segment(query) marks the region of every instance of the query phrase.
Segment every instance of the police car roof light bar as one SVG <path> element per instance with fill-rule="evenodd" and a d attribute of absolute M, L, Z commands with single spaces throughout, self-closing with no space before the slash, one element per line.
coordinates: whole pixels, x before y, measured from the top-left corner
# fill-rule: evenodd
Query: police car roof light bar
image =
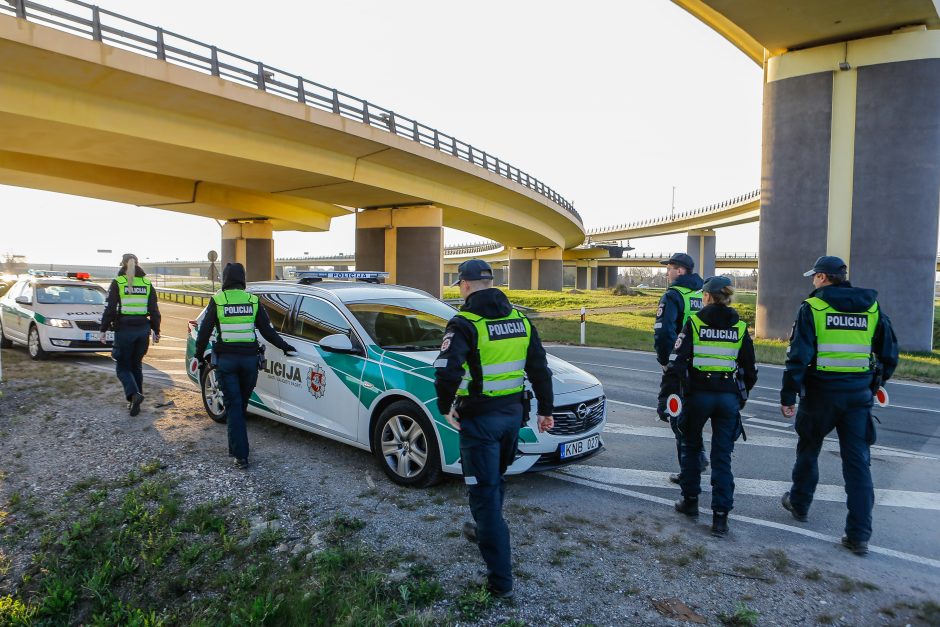
<path fill-rule="evenodd" d="M 382 279 L 386 279 L 390 276 L 388 272 L 370 271 L 295 271 L 294 275 L 299 279 L 299 283 L 304 284 L 313 284 L 327 279 L 350 280 L 357 280 L 376 284 L 380 283 Z"/>
<path fill-rule="evenodd" d="M 89 272 L 67 272 L 63 271 L 41 270 L 29 269 L 28 274 L 37 278 L 50 277 L 74 278 L 80 280 L 90 280 L 91 276 Z"/>

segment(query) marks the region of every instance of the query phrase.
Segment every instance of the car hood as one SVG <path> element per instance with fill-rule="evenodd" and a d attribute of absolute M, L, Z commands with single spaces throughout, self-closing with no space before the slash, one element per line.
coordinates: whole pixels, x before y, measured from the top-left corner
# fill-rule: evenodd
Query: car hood
<path fill-rule="evenodd" d="M 47 318 L 54 318 L 74 320 L 100 320 L 105 309 L 105 305 L 72 304 L 40 304 L 34 309 Z"/>
<path fill-rule="evenodd" d="M 553 391 L 556 396 L 577 391 L 599 385 L 600 381 L 589 373 L 551 354 L 547 354 L 548 364 L 553 374 Z M 385 351 L 402 357 L 416 360 L 431 366 L 440 353 L 436 350 L 431 351 Z"/>

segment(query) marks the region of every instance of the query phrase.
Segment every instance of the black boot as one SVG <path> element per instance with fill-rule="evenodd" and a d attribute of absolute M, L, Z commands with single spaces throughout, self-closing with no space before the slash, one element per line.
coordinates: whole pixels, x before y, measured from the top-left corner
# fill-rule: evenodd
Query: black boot
<path fill-rule="evenodd" d="M 727 535 L 728 531 L 728 512 L 713 511 L 713 520 L 711 530 L 711 535 L 718 537 L 723 537 Z"/>
<path fill-rule="evenodd" d="M 698 516 L 699 512 L 698 505 L 698 497 L 684 497 L 675 503 L 675 510 L 688 516 Z"/>

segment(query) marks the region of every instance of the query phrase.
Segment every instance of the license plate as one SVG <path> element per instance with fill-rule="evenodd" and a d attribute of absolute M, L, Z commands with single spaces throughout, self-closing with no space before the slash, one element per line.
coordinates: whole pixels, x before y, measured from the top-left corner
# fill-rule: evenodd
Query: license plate
<path fill-rule="evenodd" d="M 601 443 L 600 436 L 596 434 L 589 437 L 579 440 L 562 444 L 560 446 L 560 458 L 565 459 L 582 455 L 587 453 L 600 447 Z"/>
<path fill-rule="evenodd" d="M 101 332 L 86 332 L 85 337 L 85 341 L 101 341 Z M 109 342 L 113 342 L 114 338 L 114 331 L 106 331 L 105 334 L 104 341 Z"/>

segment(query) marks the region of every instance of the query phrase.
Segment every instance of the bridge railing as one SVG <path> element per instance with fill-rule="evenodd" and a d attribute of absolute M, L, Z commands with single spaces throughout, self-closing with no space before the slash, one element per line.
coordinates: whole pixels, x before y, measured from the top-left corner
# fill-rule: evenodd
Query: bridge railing
<path fill-rule="evenodd" d="M 381 129 L 468 162 L 522 185 L 561 206 L 581 222 L 581 217 L 570 202 L 537 178 L 481 149 L 413 119 L 365 100 L 286 71 L 107 10 L 78 0 L 48 0 L 44 3 L 28 0 L 6 0 L 0 3 L 0 12 L 10 13 L 19 18 L 82 36 L 123 49 L 251 87 Z"/>
<path fill-rule="evenodd" d="M 735 206 L 748 203 L 759 197 L 760 193 L 758 189 L 712 204 L 675 214 L 615 225 L 591 228 L 586 230 L 586 234 L 589 236 L 654 225 L 659 225 L 704 214 L 716 212 Z"/>

